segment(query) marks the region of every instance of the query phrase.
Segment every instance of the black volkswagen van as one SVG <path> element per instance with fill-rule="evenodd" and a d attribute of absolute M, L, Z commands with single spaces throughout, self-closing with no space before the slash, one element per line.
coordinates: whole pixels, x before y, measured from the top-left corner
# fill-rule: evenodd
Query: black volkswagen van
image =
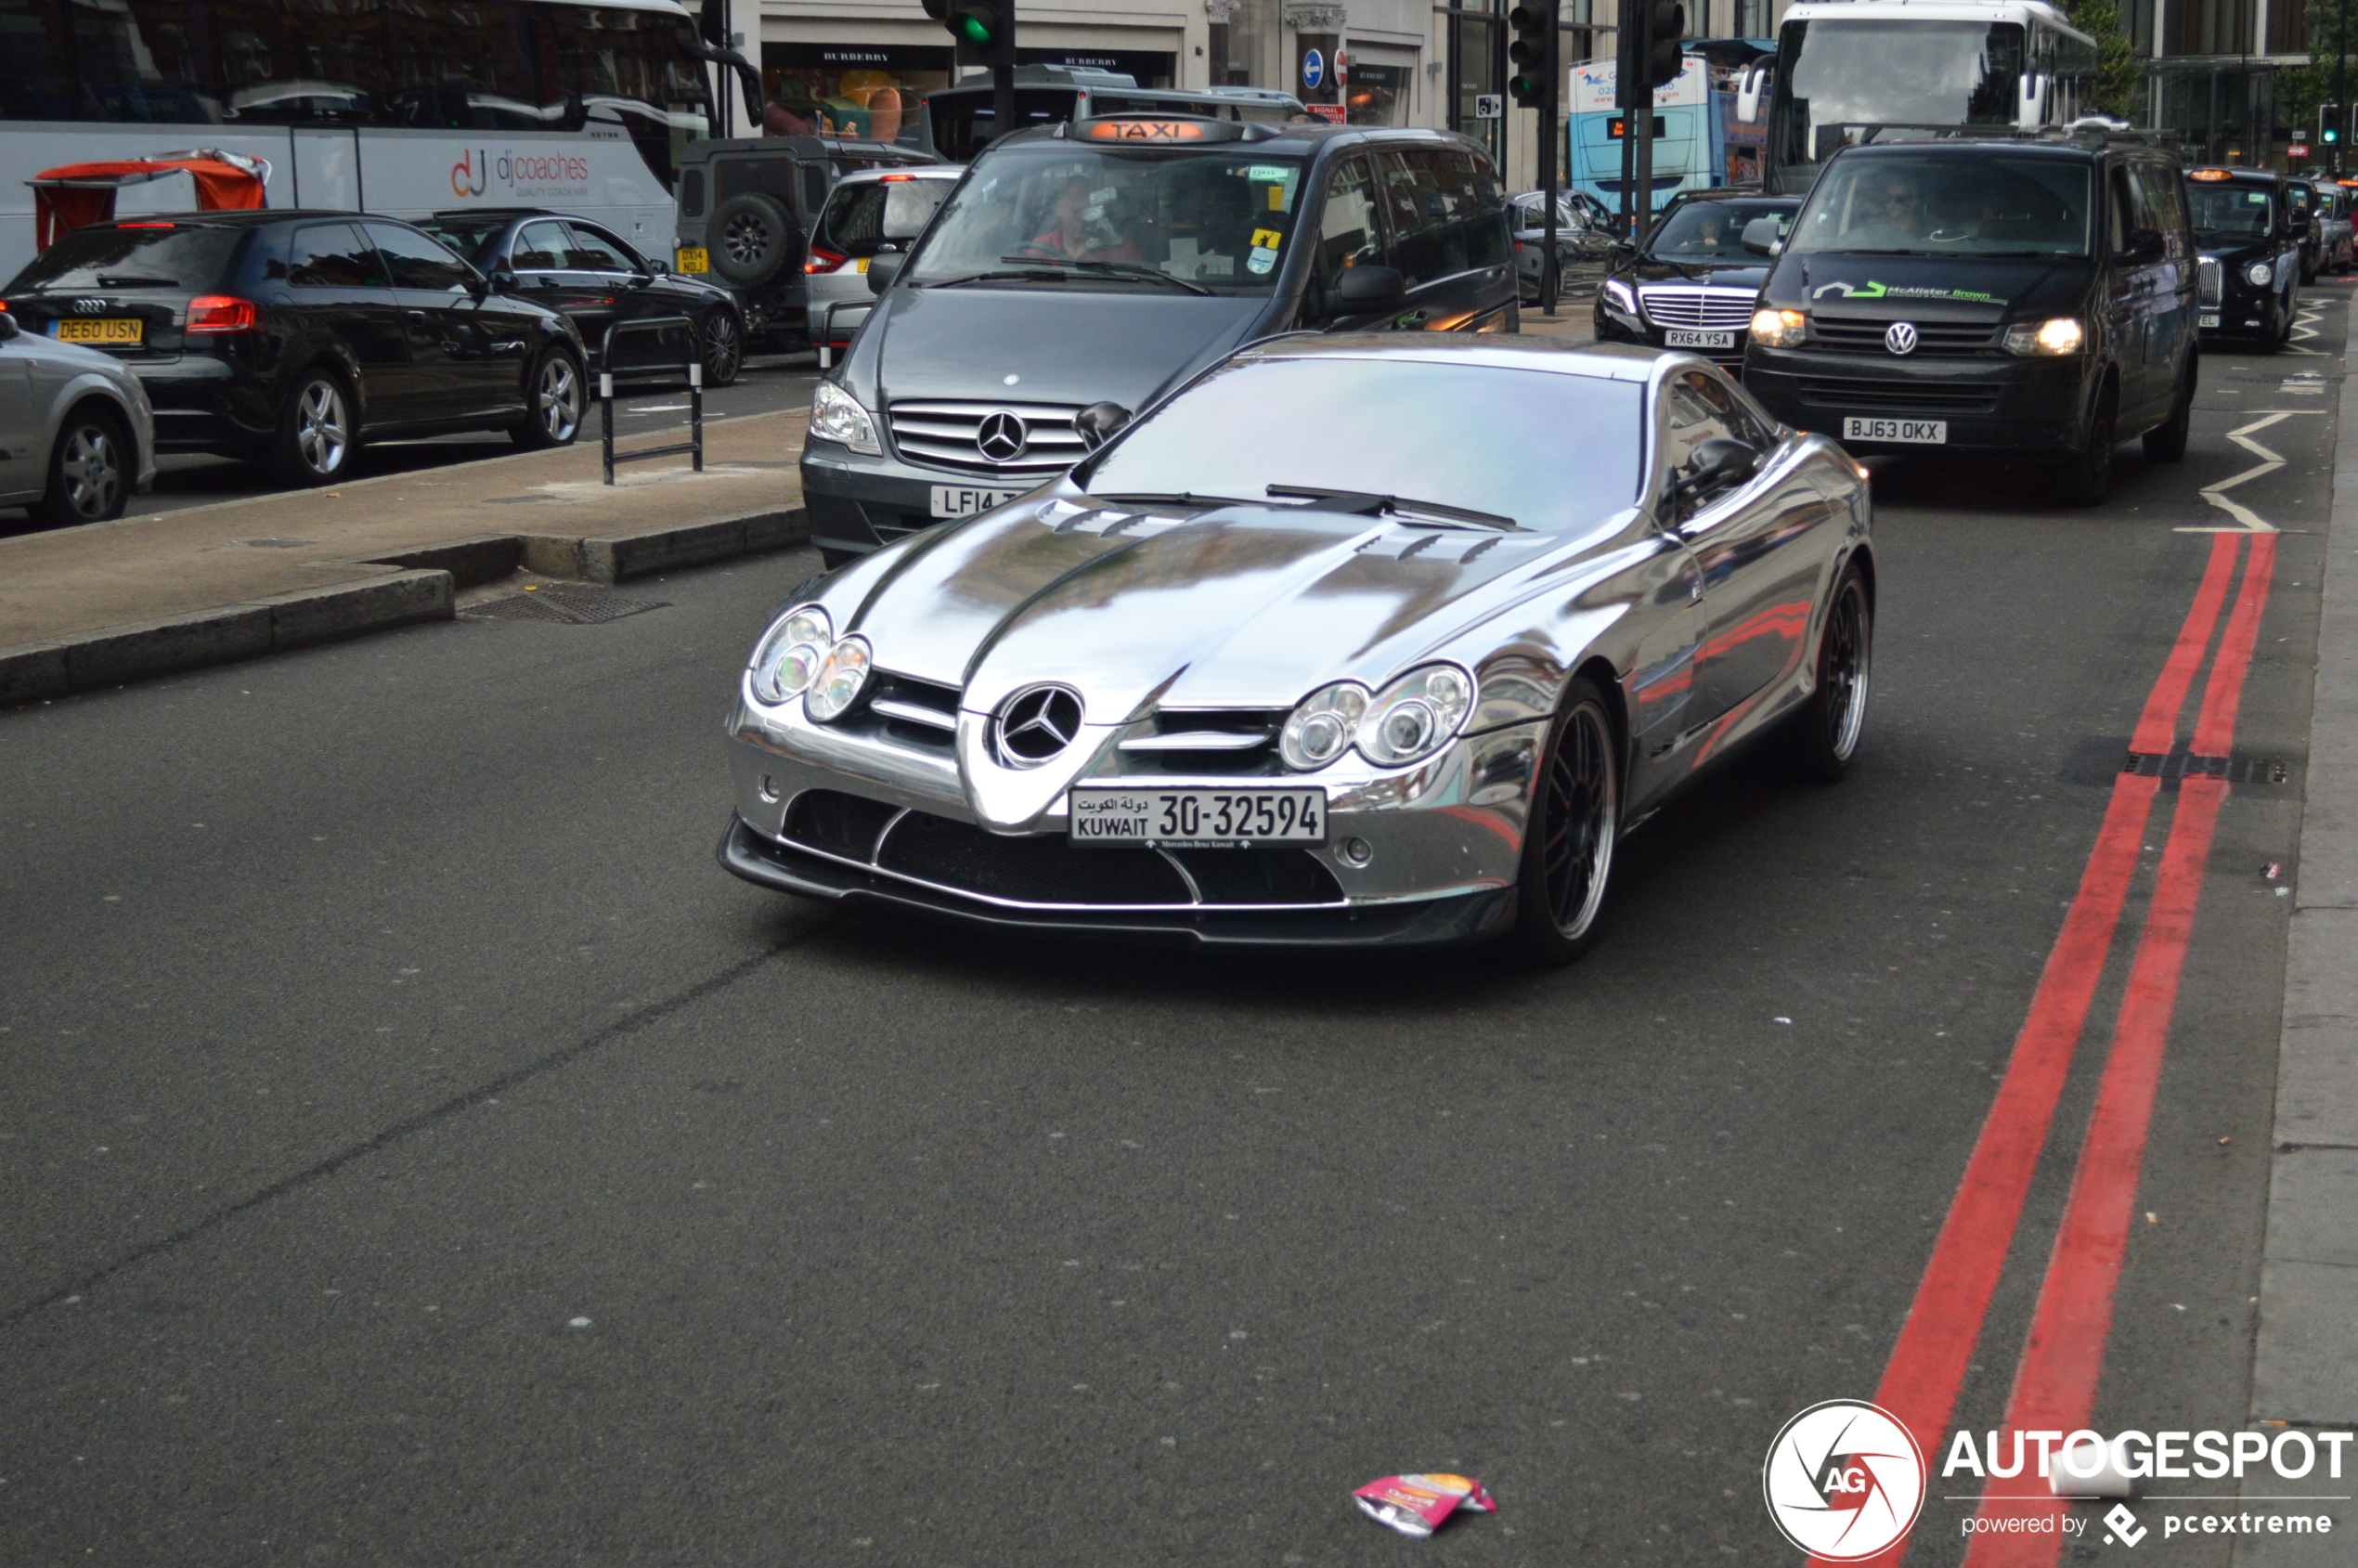
<path fill-rule="evenodd" d="M 1054 479 L 1131 414 L 1247 341 L 1291 330 L 1517 331 L 1520 313 L 1504 190 L 1487 153 L 1471 138 L 1426 129 L 1250 123 L 1203 117 L 1111 115 L 1020 132 L 990 145 L 906 258 L 875 257 L 867 275 L 881 297 L 837 369 L 815 388 L 801 474 L 815 541 L 832 561 L 866 551 L 939 521 L 983 511 Z"/>
<path fill-rule="evenodd" d="M 2287 182 L 2271 172 L 2251 169 L 2206 167 L 2190 171 L 2187 176 L 2196 238 L 2199 246 L 2199 328 L 2204 336 L 2255 338 L 2261 351 L 2274 353 L 2288 343 L 2296 317 L 2299 287 L 2307 271 L 2303 247 L 2310 223 L 2289 201 Z"/>
<path fill-rule="evenodd" d="M 2034 139 L 1945 139 L 1852 147 L 1831 160 L 1808 197 L 1764 288 L 1745 359 L 1745 385 L 1784 422 L 1835 436 L 1855 450 L 1957 449 L 2054 456 L 2063 499 L 2092 505 L 2108 490 L 2117 443 L 2139 435 L 2150 460 L 2174 462 L 2183 454 L 2196 376 L 2196 253 L 2183 175 L 2176 162 L 2140 136 L 2098 131 Z"/>

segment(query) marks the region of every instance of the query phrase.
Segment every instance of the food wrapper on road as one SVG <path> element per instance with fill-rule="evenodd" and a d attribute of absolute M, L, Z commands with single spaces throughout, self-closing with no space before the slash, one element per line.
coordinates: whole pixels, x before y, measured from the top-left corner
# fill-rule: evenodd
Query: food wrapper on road
<path fill-rule="evenodd" d="M 1455 1511 L 1495 1512 L 1496 1504 L 1477 1479 L 1455 1475 L 1421 1473 L 1384 1477 L 1356 1489 L 1353 1495 L 1361 1510 L 1377 1521 L 1407 1536 L 1429 1536 Z"/>

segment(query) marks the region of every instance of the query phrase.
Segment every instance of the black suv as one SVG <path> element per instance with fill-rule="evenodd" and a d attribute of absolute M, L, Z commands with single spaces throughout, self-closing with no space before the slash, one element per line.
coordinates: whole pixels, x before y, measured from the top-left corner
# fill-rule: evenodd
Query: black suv
<path fill-rule="evenodd" d="M 334 212 L 232 211 L 122 220 L 72 230 L 32 261 L 0 292 L 9 312 L 29 330 L 107 350 L 136 375 L 155 407 L 156 449 L 269 460 L 282 479 L 304 486 L 330 484 L 344 476 L 361 441 L 497 428 L 527 448 L 568 445 L 578 432 L 584 404 L 583 351 L 578 334 L 558 311 L 504 292 L 441 242 L 409 225 L 378 216 Z"/>
<path fill-rule="evenodd" d="M 1744 384 L 1779 419 L 1864 450 L 1957 449 L 2053 456 L 2065 500 L 2092 505 L 2108 490 L 2117 443 L 2142 434 L 2148 458 L 2171 462 L 2183 455 L 2196 376 L 2196 246 L 2181 169 L 2171 158 L 2138 136 L 2094 131 L 2064 136 L 1917 141 L 1848 148 L 1829 161 L 1808 195 L 1762 292 L 1744 363 Z"/>
<path fill-rule="evenodd" d="M 882 142 L 804 136 L 715 139 L 689 143 L 681 152 L 677 179 L 677 264 L 679 272 L 727 288 L 737 303 L 749 341 L 757 345 L 789 353 L 809 346 L 804 266 L 812 228 L 836 181 L 853 170 L 941 162 L 929 152 Z"/>
<path fill-rule="evenodd" d="M 2295 209 L 2287 182 L 2273 173 L 2251 169 L 2206 167 L 2191 171 L 2186 177 L 2196 235 L 2199 246 L 2200 331 L 2207 337 L 2256 337 L 2262 351 L 2274 353 L 2288 343 L 2296 318 L 2299 286 L 2307 268 L 2304 246 L 2311 224 Z"/>

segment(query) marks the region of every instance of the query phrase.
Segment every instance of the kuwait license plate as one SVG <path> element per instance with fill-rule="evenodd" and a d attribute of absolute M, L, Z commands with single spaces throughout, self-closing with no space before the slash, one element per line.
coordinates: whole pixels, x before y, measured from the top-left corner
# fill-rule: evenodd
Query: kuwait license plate
<path fill-rule="evenodd" d="M 1324 845 L 1327 836 L 1326 797 L 1323 788 L 1128 788 L 1117 786 L 1075 786 L 1069 794 L 1069 841 L 1077 846 L 1149 846 L 1164 848 L 1227 848 L 1266 844 Z"/>
<path fill-rule="evenodd" d="M 1025 491 L 936 486 L 930 488 L 930 514 L 937 519 L 963 517 L 989 510 L 1017 499 Z"/>
<path fill-rule="evenodd" d="M 1666 329 L 1665 333 L 1665 346 L 1672 348 L 1730 348 L 1734 346 L 1735 335 L 1732 330 L 1710 330 L 1678 329 Z"/>
<path fill-rule="evenodd" d="M 678 252 L 678 270 L 683 274 L 705 274 L 710 271 L 708 253 L 706 248 L 680 248 Z"/>
<path fill-rule="evenodd" d="M 2207 329 L 2215 330 L 2221 327 L 2221 314 L 2217 312 L 2201 312 L 2198 316 L 2198 329 Z"/>
<path fill-rule="evenodd" d="M 1910 444 L 1946 444 L 1948 424 L 1942 421 L 1846 417 L 1844 425 L 1843 438 Z"/>
<path fill-rule="evenodd" d="M 143 342 L 144 321 L 138 318 L 97 318 L 93 319 L 61 319 L 55 324 L 55 338 L 60 342 L 121 344 L 138 344 Z"/>

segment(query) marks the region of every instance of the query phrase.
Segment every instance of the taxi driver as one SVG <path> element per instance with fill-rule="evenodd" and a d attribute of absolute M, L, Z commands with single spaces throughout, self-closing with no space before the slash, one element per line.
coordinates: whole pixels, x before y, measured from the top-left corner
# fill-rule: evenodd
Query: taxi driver
<path fill-rule="evenodd" d="M 1138 248 L 1106 220 L 1102 206 L 1095 199 L 1092 177 L 1075 175 L 1061 186 L 1054 201 L 1051 226 L 1030 242 L 1029 250 L 1073 260 L 1136 263 L 1144 258 Z"/>

